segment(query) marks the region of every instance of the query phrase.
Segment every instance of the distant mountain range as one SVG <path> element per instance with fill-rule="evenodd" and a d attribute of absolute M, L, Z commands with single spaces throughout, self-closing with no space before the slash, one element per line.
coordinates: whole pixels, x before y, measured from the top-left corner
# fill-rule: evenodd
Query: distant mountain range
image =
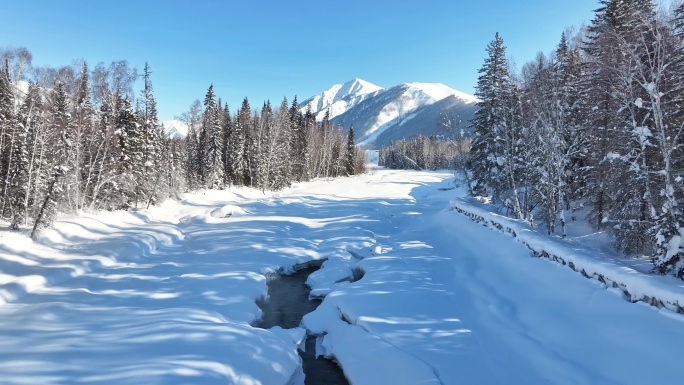
<path fill-rule="evenodd" d="M 300 105 L 302 112 L 310 108 L 318 120 L 322 120 L 326 112 L 329 111 L 331 122 L 342 126 L 347 129 L 353 124 L 358 143 L 371 148 L 377 148 L 403 138 L 410 138 L 418 134 L 429 135 L 433 134 L 448 137 L 460 135 L 461 131 L 468 132 L 469 121 L 476 109 L 477 98 L 438 83 L 406 83 L 385 89 L 360 79 L 354 79 L 346 83 L 334 85 L 329 89 L 304 101 Z M 447 119 L 451 122 L 448 129 L 443 124 Z"/>
<path fill-rule="evenodd" d="M 343 84 L 336 84 L 329 89 L 300 103 L 302 113 L 310 108 L 318 121 L 322 120 L 328 111 L 331 122 L 347 129 L 353 125 L 355 130 L 357 142 L 369 148 L 377 148 L 403 138 L 411 138 L 418 134 L 448 137 L 459 136 L 461 132 L 470 133 L 469 122 L 477 107 L 477 98 L 438 83 L 407 83 L 388 88 L 383 88 L 358 78 Z M 187 124 L 177 120 L 163 121 L 168 135 L 182 137 L 187 136 Z M 451 124 L 443 124 L 448 120 Z"/>
<path fill-rule="evenodd" d="M 187 135 L 189 129 L 187 123 L 179 120 L 166 120 L 162 122 L 166 133 L 167 137 L 175 138 L 185 138 Z"/>

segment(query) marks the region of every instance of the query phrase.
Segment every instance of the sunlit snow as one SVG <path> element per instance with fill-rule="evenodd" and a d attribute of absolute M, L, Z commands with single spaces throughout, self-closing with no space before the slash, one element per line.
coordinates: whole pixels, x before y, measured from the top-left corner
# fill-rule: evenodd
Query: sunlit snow
<path fill-rule="evenodd" d="M 674 312 L 624 300 L 621 291 L 588 279 L 562 265 L 531 256 L 530 250 L 511 236 L 482 226 L 451 209 L 450 200 L 465 195 L 448 172 L 394 171 L 376 168 L 368 174 L 330 181 L 313 181 L 271 194 L 245 188 L 203 191 L 138 212 L 114 212 L 63 217 L 35 243 L 22 234 L 0 231 L 0 381 L 4 384 L 65 384 L 84 383 L 129 384 L 301 384 L 297 350 L 306 330 L 319 334 L 318 353 L 336 358 L 352 384 L 678 384 L 681 380 L 677 369 L 684 354 L 684 317 Z M 250 326 L 261 314 L 254 300 L 267 294 L 266 274 L 310 260 L 326 258 L 323 268 L 308 277 L 314 295 L 326 295 L 322 305 L 305 317 L 301 328 L 263 330 Z M 359 281 L 349 282 L 353 269 L 366 273 Z M 608 260 L 596 263 L 609 270 L 622 268 Z M 676 284 L 669 285 L 674 292 L 684 290 Z M 661 290 L 669 290 L 664 279 Z"/>

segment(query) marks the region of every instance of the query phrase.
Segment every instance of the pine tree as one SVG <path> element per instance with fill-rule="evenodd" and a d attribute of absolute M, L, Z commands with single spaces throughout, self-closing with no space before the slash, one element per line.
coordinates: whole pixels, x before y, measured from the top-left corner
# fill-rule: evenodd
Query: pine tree
<path fill-rule="evenodd" d="M 222 111 L 216 101 L 213 86 L 211 84 L 206 94 L 204 103 L 205 109 L 202 127 L 203 153 L 203 165 L 205 186 L 209 188 L 217 188 L 222 185 L 225 179 L 222 157 L 223 151 L 222 147 L 221 122 L 221 115 Z"/>
<path fill-rule="evenodd" d="M 491 195 L 494 201 L 503 203 L 514 211 L 519 219 L 525 219 L 527 210 L 519 196 L 520 191 L 519 180 L 520 145 L 521 147 L 520 127 L 515 123 L 520 114 L 520 95 L 516 92 L 509 72 L 509 68 L 502 37 L 497 33 L 494 40 L 487 47 L 487 57 L 483 66 L 479 71 L 480 74 L 476 89 L 476 95 L 481 100 L 478 104 L 478 109 L 471 122 L 476 134 L 471 147 L 472 154 L 471 163 L 475 185 L 473 189 L 475 193 Z"/>
<path fill-rule="evenodd" d="M 8 205 L 12 219 L 11 228 L 16 230 L 24 221 L 24 216 L 26 212 L 27 194 L 26 185 L 29 179 L 29 171 L 28 132 L 27 127 L 24 122 L 18 122 L 15 127 L 11 144 L 11 153 L 12 162 L 9 170 L 7 191 L 9 200 Z"/>
<path fill-rule="evenodd" d="M 116 193 L 116 178 L 119 173 L 118 166 L 119 159 L 116 152 L 117 146 L 112 136 L 116 129 L 116 117 L 119 113 L 112 111 L 107 103 L 100 104 L 99 115 L 99 120 L 94 131 L 88 151 L 87 160 L 88 175 L 84 180 L 86 184 L 84 188 L 85 193 L 89 196 L 90 202 L 89 206 L 90 210 L 117 207 L 120 206 L 116 204 L 110 206 Z"/>
<path fill-rule="evenodd" d="M 74 192 L 73 209 L 79 210 L 86 204 L 87 190 L 90 186 L 92 169 L 93 154 L 96 153 L 99 143 L 95 142 L 98 138 L 97 130 L 94 127 L 94 120 L 95 112 L 90 101 L 90 94 L 89 75 L 87 63 L 83 62 L 81 69 L 81 73 L 78 82 L 78 87 L 73 108 L 74 122 L 74 167 L 71 180 L 73 180 L 75 185 Z"/>
<path fill-rule="evenodd" d="M 0 191 L 2 195 L 0 198 L 0 216 L 9 216 L 8 207 L 9 202 L 10 174 L 12 169 L 13 155 L 12 149 L 14 146 L 16 119 L 14 111 L 14 98 L 13 87 L 9 73 L 9 64 L 7 58 L 0 72 Z"/>
<path fill-rule="evenodd" d="M 291 157 L 293 141 L 292 136 L 291 123 L 289 107 L 287 98 L 284 97 L 282 101 L 276 117 L 274 137 L 274 142 L 278 144 L 275 148 L 273 156 L 275 160 L 274 164 L 276 168 L 273 172 L 274 180 L 272 183 L 274 189 L 280 189 L 289 186 L 293 179 L 293 158 Z"/>
<path fill-rule="evenodd" d="M 274 157 L 277 145 L 274 141 L 274 126 L 275 124 L 273 111 L 269 100 L 263 104 L 259 121 L 259 127 L 258 131 L 260 135 L 259 143 L 258 166 L 257 174 L 258 180 L 257 186 L 263 190 L 271 189 L 272 173 L 274 169 L 275 158 Z"/>
<path fill-rule="evenodd" d="M 576 198 L 575 185 L 581 183 L 582 177 L 580 167 L 585 155 L 586 140 L 583 129 L 579 123 L 580 101 L 578 86 L 582 75 L 579 50 L 569 48 L 564 34 L 556 51 L 554 59 L 548 60 L 540 54 L 536 61 L 527 65 L 523 71 L 525 79 L 525 99 L 529 105 L 524 126 L 530 130 L 528 148 L 533 149 L 525 156 L 527 167 L 526 172 L 532 174 L 532 183 L 535 195 L 532 199 L 543 208 L 543 216 L 549 233 L 554 233 L 557 220 L 561 227 L 561 234 L 565 237 L 565 229 L 568 218 L 567 211 L 571 209 L 571 201 Z"/>
<path fill-rule="evenodd" d="M 245 111 L 250 111 L 250 116 L 248 120 L 245 112 L 242 113 L 245 114 L 244 136 L 245 138 L 244 149 L 244 165 L 245 169 L 244 176 L 244 185 L 252 187 L 257 183 L 257 175 L 259 167 L 260 138 L 259 127 L 259 118 L 257 114 L 251 115 L 251 110 L 247 98 L 243 101 L 242 110 Z"/>
<path fill-rule="evenodd" d="M 119 167 L 119 172 L 122 188 L 122 192 L 124 200 L 124 205 L 131 208 L 131 203 L 136 210 L 142 197 L 141 186 L 142 179 L 145 173 L 143 157 L 144 141 L 144 133 L 141 129 L 138 119 L 132 110 L 130 101 L 120 95 L 118 97 L 118 113 L 116 119 L 116 129 L 119 139 L 119 148 L 120 152 Z"/>
<path fill-rule="evenodd" d="M 295 97 L 289 110 L 291 138 L 291 150 L 290 154 L 292 161 L 292 176 L 294 181 L 301 181 L 308 180 L 308 174 L 307 176 L 308 166 L 307 162 L 308 158 L 308 144 L 306 138 L 305 123 L 296 96 Z"/>
<path fill-rule="evenodd" d="M 640 142 L 643 154 L 641 167 L 648 183 L 648 196 L 651 214 L 649 234 L 653 245 L 654 269 L 661 274 L 670 273 L 684 280 L 684 214 L 681 209 L 684 202 L 684 112 L 684 78 L 681 73 L 684 69 L 684 34 L 681 21 L 684 16 L 684 6 L 680 5 L 675 11 L 672 27 L 650 13 L 636 19 L 636 28 L 642 36 L 640 48 L 632 52 L 633 61 L 641 64 L 637 68 L 635 79 L 636 87 L 646 95 L 642 100 L 633 103 L 635 109 L 646 110 L 634 113 L 647 116 L 648 125 L 638 126 L 633 129 Z"/>
<path fill-rule="evenodd" d="M 140 98 L 142 106 L 138 114 L 143 138 L 142 151 L 142 158 L 143 174 L 139 184 L 142 195 L 141 199 L 147 199 L 149 202 L 155 199 L 152 193 L 160 182 L 163 174 L 160 162 L 164 148 L 164 137 L 161 125 L 158 119 L 156 100 L 154 96 L 151 78 L 151 68 L 146 61 L 143 71 L 143 88 L 141 92 Z"/>
<path fill-rule="evenodd" d="M 232 175 L 233 175 L 232 166 L 230 160 L 230 155 L 231 137 L 233 129 L 233 124 L 228 105 L 225 103 L 221 117 L 221 128 L 222 154 L 223 172 L 225 180 L 224 184 L 228 185 L 233 184 Z"/>
<path fill-rule="evenodd" d="M 43 201 L 35 221 L 30 237 L 34 239 L 41 229 L 51 226 L 58 211 L 58 205 L 62 197 L 63 192 L 60 186 L 60 179 L 64 176 L 66 169 L 62 166 L 55 166 L 54 170 Z"/>
<path fill-rule="evenodd" d="M 188 111 L 182 114 L 179 118 L 187 124 L 188 128 L 188 133 L 185 139 L 185 151 L 186 155 L 184 168 L 188 186 L 192 188 L 196 188 L 200 185 L 202 169 L 202 158 L 203 151 L 199 136 L 203 120 L 202 105 L 199 100 L 194 100 Z"/>
<path fill-rule="evenodd" d="M 241 186 L 245 184 L 245 175 L 247 172 L 245 157 L 245 134 L 251 124 L 251 109 L 247 98 L 245 98 L 240 109 L 238 111 L 235 121 L 233 125 L 233 129 L 230 140 L 230 151 L 229 156 L 232 174 L 231 179 L 235 185 Z"/>
<path fill-rule="evenodd" d="M 75 126 L 71 112 L 70 102 L 63 84 L 57 81 L 53 91 L 53 97 L 51 123 L 51 132 L 54 137 L 55 145 L 52 162 L 53 166 L 61 169 L 61 174 L 59 179 L 61 184 L 57 188 L 60 192 L 60 196 L 66 201 L 71 209 L 75 208 L 74 199 L 78 188 L 76 175 L 74 170 L 77 170 L 76 159 L 77 146 L 79 145 L 76 139 Z M 63 201 L 57 201 L 60 205 Z"/>
<path fill-rule="evenodd" d="M 639 253 L 648 252 L 652 246 L 646 234 L 655 210 L 655 200 L 649 167 L 652 144 L 649 133 L 654 122 L 652 112 L 645 102 L 649 100 L 648 82 L 644 83 L 639 79 L 645 69 L 653 64 L 654 35 L 649 31 L 656 21 L 654 7 L 650 0 L 603 0 L 592 23 L 584 49 L 587 54 L 587 80 L 585 88 L 588 116 L 587 123 L 591 145 L 588 162 L 587 197 L 592 206 L 592 218 L 597 227 L 609 225 L 608 230 L 615 234 L 618 248 L 629 253 Z"/>
<path fill-rule="evenodd" d="M 355 174 L 356 162 L 356 149 L 354 129 L 352 124 L 349 130 L 347 137 L 347 140 L 345 156 L 345 167 L 347 175 L 351 176 Z"/>
<path fill-rule="evenodd" d="M 26 179 L 19 183 L 24 183 L 22 195 L 24 197 L 24 201 L 21 205 L 24 211 L 22 217 L 25 224 L 33 213 L 31 211 L 38 192 L 43 184 L 46 174 L 42 171 L 46 169 L 44 152 L 45 144 L 45 116 L 44 107 L 41 100 L 37 86 L 33 83 L 29 83 L 28 91 L 20 110 L 19 116 L 27 135 L 25 149 L 27 162 Z"/>

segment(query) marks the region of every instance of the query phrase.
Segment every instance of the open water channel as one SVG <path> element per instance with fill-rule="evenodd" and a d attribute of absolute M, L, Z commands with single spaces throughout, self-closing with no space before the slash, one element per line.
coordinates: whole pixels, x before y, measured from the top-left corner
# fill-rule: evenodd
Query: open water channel
<path fill-rule="evenodd" d="M 268 292 L 269 300 L 257 302 L 263 312 L 262 320 L 254 326 L 266 329 L 277 326 L 287 329 L 298 327 L 304 315 L 315 310 L 322 301 L 318 299 L 310 299 L 309 295 L 311 290 L 305 283 L 309 275 L 320 268 L 321 263 L 315 263 L 296 270 L 293 274 L 283 275 L 278 275 L 268 282 Z M 349 384 L 339 366 L 332 360 L 321 357 L 316 358 L 316 336 L 308 335 L 305 344 L 305 351 L 299 351 L 303 364 L 303 370 L 305 374 L 305 385 L 345 385 Z"/>

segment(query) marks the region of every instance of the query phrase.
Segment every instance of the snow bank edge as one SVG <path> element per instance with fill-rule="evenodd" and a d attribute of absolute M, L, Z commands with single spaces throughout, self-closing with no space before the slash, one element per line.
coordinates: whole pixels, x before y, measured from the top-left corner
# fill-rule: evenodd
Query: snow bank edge
<path fill-rule="evenodd" d="M 511 234 L 514 238 L 528 247 L 536 257 L 542 257 L 561 264 L 581 274 L 586 278 L 599 281 L 608 288 L 616 288 L 622 291 L 624 299 L 632 303 L 641 302 L 659 308 L 665 308 L 680 314 L 684 314 L 684 287 L 674 286 L 625 266 L 621 266 L 590 257 L 591 250 L 578 248 L 577 245 L 569 245 L 539 233 L 525 224 L 515 220 L 501 216 L 474 205 L 461 198 L 453 198 L 449 205 L 457 212 L 466 216 L 476 222 L 503 232 Z"/>

